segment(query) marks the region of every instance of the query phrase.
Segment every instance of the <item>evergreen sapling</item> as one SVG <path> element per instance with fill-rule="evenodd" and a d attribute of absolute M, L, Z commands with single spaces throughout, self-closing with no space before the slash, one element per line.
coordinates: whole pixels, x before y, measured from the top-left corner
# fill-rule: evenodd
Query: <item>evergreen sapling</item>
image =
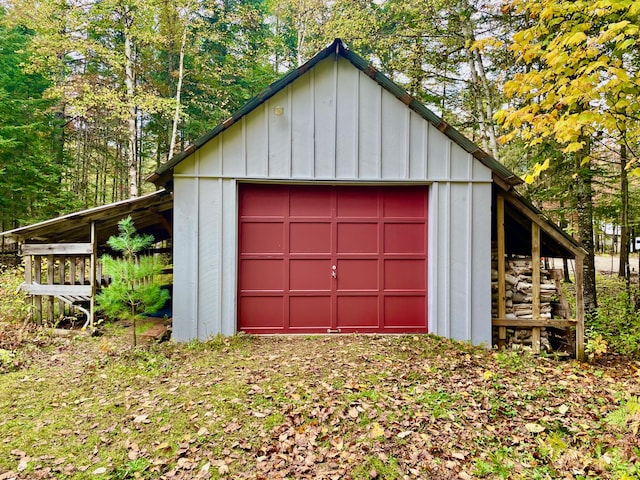
<path fill-rule="evenodd" d="M 157 257 L 150 255 L 140 255 L 140 252 L 148 248 L 154 241 L 153 236 L 137 234 L 134 224 L 130 216 L 118 222 L 119 235 L 110 237 L 107 243 L 115 251 L 119 252 L 123 255 L 117 258 L 105 254 L 102 258 L 104 273 L 112 279 L 109 286 L 105 287 L 97 297 L 99 308 L 107 315 L 112 318 L 123 318 L 132 322 L 134 348 L 137 344 L 136 333 L 137 321 L 145 314 L 149 314 L 160 310 L 169 298 L 169 293 L 165 290 L 161 289 L 159 284 L 153 278 L 160 273 L 162 268 L 162 263 Z"/>

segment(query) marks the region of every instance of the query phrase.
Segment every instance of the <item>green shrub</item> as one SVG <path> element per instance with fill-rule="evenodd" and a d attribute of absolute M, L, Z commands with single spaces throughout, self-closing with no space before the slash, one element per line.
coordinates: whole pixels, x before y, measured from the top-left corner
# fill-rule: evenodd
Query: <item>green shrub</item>
<path fill-rule="evenodd" d="M 587 340 L 606 345 L 607 352 L 617 353 L 636 357 L 640 357 L 640 313 L 637 309 L 635 303 L 627 293 L 624 279 L 613 276 L 598 276 L 597 281 L 598 304 L 597 317 L 586 320 L 586 328 Z M 632 285 L 632 290 L 637 290 L 637 285 Z"/>
<path fill-rule="evenodd" d="M 14 267 L 10 269 L 0 269 L 0 372 L 12 371 L 20 361 L 20 355 L 16 354 L 17 349 L 32 340 L 37 327 L 29 321 L 31 317 L 32 304 L 29 298 L 19 289 L 23 279 L 23 273 Z"/>
<path fill-rule="evenodd" d="M 0 322 L 22 322 L 31 318 L 32 306 L 27 295 L 21 291 L 20 286 L 22 284 L 24 275 L 22 271 L 16 268 L 12 268 L 4 269 L 0 268 Z"/>

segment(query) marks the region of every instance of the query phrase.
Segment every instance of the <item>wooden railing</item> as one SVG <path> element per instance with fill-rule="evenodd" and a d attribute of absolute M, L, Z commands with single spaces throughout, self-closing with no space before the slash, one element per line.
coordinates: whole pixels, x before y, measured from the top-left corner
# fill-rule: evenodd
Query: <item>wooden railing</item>
<path fill-rule="evenodd" d="M 67 243 L 65 244 L 22 244 L 22 252 L 25 269 L 25 279 L 21 289 L 33 296 L 34 308 L 34 317 L 36 321 L 48 320 L 52 322 L 70 312 L 71 307 L 78 309 L 87 315 L 87 323 L 92 322 L 93 302 L 97 286 L 106 283 L 108 279 L 103 278 L 101 266 L 97 260 L 95 250 L 91 243 Z"/>

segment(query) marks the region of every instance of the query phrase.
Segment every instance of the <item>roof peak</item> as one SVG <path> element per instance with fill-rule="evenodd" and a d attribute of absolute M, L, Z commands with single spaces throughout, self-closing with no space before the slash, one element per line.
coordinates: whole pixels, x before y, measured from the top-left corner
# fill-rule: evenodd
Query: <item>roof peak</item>
<path fill-rule="evenodd" d="M 196 140 L 183 151 L 173 157 L 166 163 L 158 168 L 147 180 L 154 183 L 158 186 L 167 186 L 172 180 L 174 167 L 209 141 L 228 128 L 293 82 L 321 61 L 332 55 L 336 57 L 340 56 L 346 59 L 356 68 L 372 79 L 417 113 L 470 154 L 490 169 L 507 185 L 511 186 L 523 183 L 521 179 L 423 104 L 411 96 L 407 91 L 381 72 L 369 62 L 349 49 L 341 38 L 335 38 L 330 44 L 306 62 L 288 73 L 264 89 L 241 107 L 238 111 Z"/>

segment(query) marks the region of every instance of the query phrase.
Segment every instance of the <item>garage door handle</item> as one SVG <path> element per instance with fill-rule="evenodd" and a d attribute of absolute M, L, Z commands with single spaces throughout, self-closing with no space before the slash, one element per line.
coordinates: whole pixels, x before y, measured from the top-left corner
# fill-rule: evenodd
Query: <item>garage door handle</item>
<path fill-rule="evenodd" d="M 332 268 L 332 270 L 331 274 L 333 278 L 337 278 L 337 269 L 336 265 L 333 265 Z"/>

